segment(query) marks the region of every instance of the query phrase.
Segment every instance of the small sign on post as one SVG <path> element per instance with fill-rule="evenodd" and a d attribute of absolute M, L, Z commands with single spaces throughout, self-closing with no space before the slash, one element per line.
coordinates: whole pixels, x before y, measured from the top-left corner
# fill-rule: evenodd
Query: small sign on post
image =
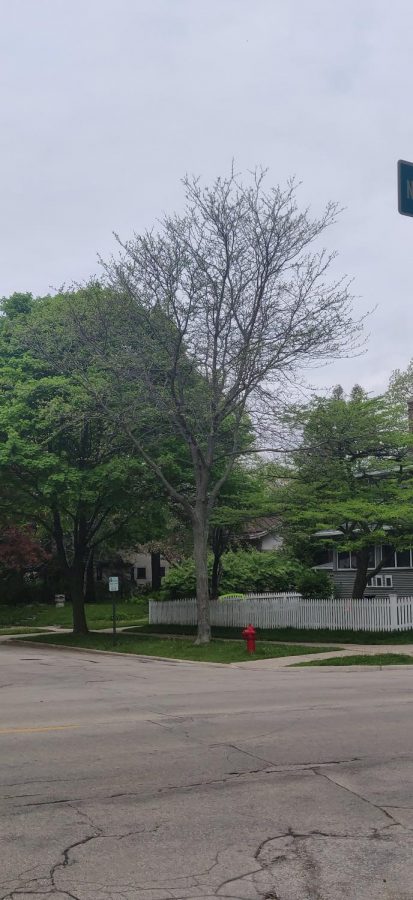
<path fill-rule="evenodd" d="M 413 216 L 413 162 L 409 162 L 404 160 L 398 160 L 398 210 L 400 214 L 408 216 Z"/>
<path fill-rule="evenodd" d="M 119 590 L 119 576 L 110 576 L 108 580 L 109 592 L 113 593 L 112 594 L 112 627 L 113 645 L 117 644 L 116 643 L 116 594 Z"/>

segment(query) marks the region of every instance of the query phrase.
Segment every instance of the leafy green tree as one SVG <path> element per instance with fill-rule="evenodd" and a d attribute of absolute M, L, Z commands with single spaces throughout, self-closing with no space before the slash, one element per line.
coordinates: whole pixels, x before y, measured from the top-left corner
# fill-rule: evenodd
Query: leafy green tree
<path fill-rule="evenodd" d="M 270 491 L 265 466 L 246 467 L 239 461 L 233 469 L 221 491 L 211 517 L 209 542 L 213 557 L 213 561 L 210 582 L 210 593 L 211 599 L 215 599 L 219 596 L 220 581 L 222 573 L 222 556 L 229 547 L 238 541 L 247 522 L 254 518 L 268 514 L 272 512 Z"/>
<path fill-rule="evenodd" d="M 75 633 L 85 633 L 87 629 L 84 601 L 86 568 L 101 545 L 109 542 L 127 545 L 157 533 L 162 524 L 161 491 L 146 463 L 132 453 L 128 438 L 107 420 L 76 378 L 61 372 L 42 351 L 41 344 L 29 346 L 28 336 L 42 323 L 43 335 L 55 344 L 56 357 L 67 352 L 70 336 L 58 327 L 62 298 L 46 298 L 25 304 L 19 300 L 20 294 L 4 302 L 0 331 L 0 473 L 14 507 L 16 519 L 36 524 L 54 544 L 62 573 L 73 602 L 73 625 Z M 85 358 L 84 365 L 86 372 L 89 364 Z"/>
<path fill-rule="evenodd" d="M 411 439 L 407 433 L 399 430 L 399 424 L 392 407 L 381 398 L 370 398 L 357 386 L 347 399 L 339 389 L 329 398 L 316 398 L 308 407 L 292 410 L 292 421 L 302 429 L 302 450 L 296 454 L 290 469 L 284 471 L 285 487 L 279 494 L 287 542 L 296 549 L 299 544 L 314 546 L 314 535 L 320 531 L 333 530 L 338 534 L 325 542 L 342 550 L 352 550 L 357 561 L 353 590 L 353 597 L 362 597 L 370 577 L 378 573 L 386 563 L 386 555 L 380 559 L 374 569 L 370 569 L 371 547 L 392 544 L 401 548 L 408 547 L 413 539 L 413 529 Z"/>
<path fill-rule="evenodd" d="M 388 388 L 385 396 L 387 401 L 391 406 L 395 416 L 400 424 L 400 427 L 413 430 L 413 360 L 411 360 L 405 371 L 398 369 L 394 370 L 390 376 Z"/>
<path fill-rule="evenodd" d="M 391 375 L 389 380 L 389 384 L 387 392 L 387 395 L 391 403 L 406 405 L 408 400 L 413 398 L 413 360 L 411 360 L 408 365 L 405 371 L 398 369 L 394 370 Z"/>

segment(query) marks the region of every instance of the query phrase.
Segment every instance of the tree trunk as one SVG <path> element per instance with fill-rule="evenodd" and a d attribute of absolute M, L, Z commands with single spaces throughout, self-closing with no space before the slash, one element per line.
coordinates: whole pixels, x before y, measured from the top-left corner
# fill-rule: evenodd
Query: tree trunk
<path fill-rule="evenodd" d="M 72 565 L 70 573 L 70 581 L 72 605 L 73 625 L 73 633 L 79 635 L 87 635 L 88 629 L 85 612 L 84 599 L 84 588 L 85 564 L 83 559 L 75 558 Z"/>
<path fill-rule="evenodd" d="M 352 597 L 355 599 L 358 598 L 363 598 L 368 581 L 369 575 L 368 571 L 369 557 L 369 548 L 363 548 L 357 552 L 356 556 L 357 562 L 357 566 L 356 573 L 353 585 Z"/>
<path fill-rule="evenodd" d="M 160 571 L 161 565 L 161 556 L 160 552 L 151 552 L 151 583 L 152 589 L 158 591 L 161 587 L 161 575 Z"/>
<path fill-rule="evenodd" d="M 96 602 L 95 580 L 94 559 L 94 554 L 91 550 L 88 560 L 86 568 L 85 583 L 85 602 Z"/>
<path fill-rule="evenodd" d="M 194 553 L 196 580 L 196 591 L 198 626 L 196 644 L 204 644 L 209 643 L 211 636 L 211 632 L 209 620 L 209 598 L 208 579 L 207 556 L 208 528 L 206 517 L 203 510 L 196 515 L 193 528 L 194 540 Z"/>

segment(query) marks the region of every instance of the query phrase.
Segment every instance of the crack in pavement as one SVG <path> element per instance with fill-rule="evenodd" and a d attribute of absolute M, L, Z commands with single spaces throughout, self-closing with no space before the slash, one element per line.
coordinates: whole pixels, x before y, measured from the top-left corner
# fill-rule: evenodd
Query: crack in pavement
<path fill-rule="evenodd" d="M 227 878 L 214 885 L 204 880 L 217 868 L 227 864 L 221 858 L 225 852 L 236 849 L 236 844 L 218 851 L 212 864 L 203 871 L 165 879 L 170 888 L 162 887 L 164 879 L 157 880 L 156 884 L 141 886 L 135 882 L 120 883 L 115 887 L 81 879 L 77 883 L 79 887 L 88 885 L 99 891 L 101 898 L 130 900 L 130 889 L 134 896 L 157 893 L 172 900 L 211 898 L 224 898 L 228 900 L 238 900 L 245 895 L 244 887 L 254 890 L 258 900 L 283 900 L 276 883 L 278 866 L 294 861 L 300 865 L 308 900 L 321 900 L 319 867 L 306 843 L 312 838 L 351 840 L 358 836 L 380 840 L 382 830 L 392 828 L 400 823 L 392 822 L 381 829 L 375 828 L 359 832 L 325 831 L 317 829 L 302 832 L 291 829 L 264 838 L 251 857 L 257 864 L 240 874 Z M 18 900 L 23 896 L 65 897 L 69 900 L 82 900 L 70 887 L 60 887 L 57 880 L 59 871 L 71 865 L 71 855 L 76 848 L 85 846 L 95 840 L 104 839 L 124 839 L 131 835 L 144 833 L 145 828 L 119 834 L 105 834 L 101 828 L 93 824 L 96 832 L 70 844 L 60 853 L 61 859 L 50 868 L 47 878 L 51 887 L 43 888 L 45 878 L 33 878 L 8 892 L 0 900 Z M 173 881 L 187 882 L 187 886 L 180 889 L 171 885 Z M 376 810 L 382 811 L 381 806 L 371 803 Z M 350 790 L 365 803 L 369 801 Z M 151 831 L 157 830 L 160 826 L 159 822 Z M 74 811 L 86 814 L 74 807 Z M 194 887 L 197 894 L 191 892 Z M 264 874 L 264 881 L 259 878 Z M 337 783 L 337 787 L 345 787 Z M 230 888 L 230 894 L 225 888 Z"/>
<path fill-rule="evenodd" d="M 20 881 L 20 885 L 3 895 L 0 900 L 16 900 L 23 895 L 44 896 L 63 895 L 73 900 L 80 900 L 79 897 L 66 888 L 60 887 L 56 882 L 57 873 L 71 865 L 71 854 L 76 848 L 84 846 L 95 840 L 113 840 L 122 841 L 129 837 L 146 833 L 156 833 L 161 827 L 163 823 L 157 823 L 151 828 L 144 827 L 120 833 L 105 833 L 103 829 L 94 822 L 88 814 L 71 804 L 73 811 L 86 818 L 93 828 L 95 833 L 87 836 L 70 844 L 60 852 L 60 859 L 49 870 L 48 876 L 41 875 L 35 878 L 24 880 L 25 871 L 13 881 Z M 120 893 L 114 888 L 104 888 L 104 892 L 112 895 Z M 39 885 L 47 881 L 51 884 L 48 889 L 42 890 Z M 29 885 L 37 885 L 32 890 Z"/>
<path fill-rule="evenodd" d="M 309 900 L 322 900 L 319 865 L 312 855 L 307 843 L 312 838 L 322 838 L 347 841 L 362 837 L 378 840 L 384 839 L 380 831 L 396 827 L 399 823 L 393 822 L 380 828 L 370 829 L 366 832 L 327 832 L 316 829 L 306 832 L 300 832 L 290 828 L 284 833 L 273 835 L 262 840 L 254 854 L 254 858 L 258 864 L 258 868 L 251 869 L 241 875 L 227 878 L 210 892 L 211 897 L 225 897 L 225 900 L 230 900 L 231 895 L 222 892 L 228 885 L 239 886 L 241 890 L 236 896 L 238 899 L 245 894 L 243 882 L 247 879 L 260 900 L 282 900 L 277 887 L 277 868 L 279 864 L 290 864 L 294 861 L 300 864 L 303 878 L 305 879 L 305 897 Z M 259 877 L 262 873 L 267 873 L 266 882 L 270 878 L 274 883 L 263 889 Z M 265 852 L 274 842 L 276 854 L 272 854 L 266 860 Z M 287 846 L 277 848 L 276 843 L 288 841 Z M 374 807 L 382 811 L 380 807 Z"/>
<path fill-rule="evenodd" d="M 356 791 L 344 785 L 337 781 L 325 772 L 318 771 L 318 767 L 314 767 L 313 771 L 316 776 L 324 778 L 330 783 L 346 791 L 372 807 L 383 814 L 386 818 L 390 820 L 391 824 L 400 826 L 401 828 L 406 827 L 387 811 L 385 807 L 383 807 L 360 794 Z"/>
<path fill-rule="evenodd" d="M 127 790 L 108 795 L 81 797 L 74 797 L 35 801 L 16 805 L 17 810 L 53 805 L 89 802 L 103 802 L 109 800 L 135 796 L 147 799 L 177 793 L 185 793 L 193 790 L 200 789 L 243 781 L 248 782 L 250 778 L 278 775 L 290 772 L 310 772 L 325 778 L 339 787 L 345 787 L 326 774 L 322 770 L 331 766 L 338 766 L 360 761 L 360 758 L 356 757 L 347 760 L 329 761 L 320 764 L 308 763 L 285 765 L 273 765 L 270 761 L 243 750 L 233 744 L 227 744 L 228 748 L 243 753 L 265 764 L 269 764 L 269 768 L 260 768 L 239 772 L 231 771 L 221 777 L 179 785 L 169 785 L 155 789 L 148 793 L 144 790 Z M 35 794 L 7 795 L 3 799 L 18 799 L 37 795 Z M 364 798 L 356 794 L 360 800 Z M 381 807 L 376 807 L 382 811 Z"/>
<path fill-rule="evenodd" d="M 311 838 L 338 841 L 353 840 L 358 837 L 379 841 L 398 839 L 396 832 L 390 831 L 396 828 L 412 832 L 388 810 L 412 809 L 412 806 L 382 806 L 335 779 L 344 776 L 339 767 L 366 758 L 354 757 L 349 760 L 331 760 L 317 765 L 310 763 L 276 766 L 269 761 L 231 743 L 225 745 L 228 750 L 240 752 L 270 766 L 245 772 L 228 772 L 224 777 L 188 784 L 166 786 L 150 793 L 150 797 L 205 788 L 251 780 L 256 776 L 281 775 L 287 772 L 308 772 L 309 777 L 323 778 L 332 785 L 347 792 L 383 815 L 386 824 L 370 829 L 352 832 L 315 830 L 301 832 L 292 828 L 285 832 L 263 839 L 253 855 L 244 860 L 248 871 L 224 880 L 213 888 L 210 882 L 223 876 L 221 857 L 228 847 L 217 852 L 214 863 L 202 872 L 156 880 L 155 885 L 142 887 L 132 882 L 109 887 L 90 881 L 77 880 L 73 888 L 71 878 L 68 888 L 59 887 L 60 877 L 64 870 L 80 860 L 73 860 L 72 855 L 78 848 L 99 840 L 123 841 L 128 838 L 159 830 L 162 822 L 149 829 L 144 827 L 123 832 L 106 833 L 82 807 L 89 802 L 101 802 L 118 797 L 147 797 L 144 791 L 127 791 L 103 797 L 69 798 L 21 804 L 18 809 L 60 804 L 67 804 L 93 832 L 80 840 L 75 841 L 60 852 L 58 861 L 52 865 L 47 875 L 24 879 L 24 875 L 39 868 L 34 866 L 19 875 L 12 883 L 21 882 L 0 898 L 0 900 L 21 900 L 22 896 L 43 897 L 64 897 L 68 900 L 82 900 L 74 891 L 82 885 L 93 885 L 100 900 L 121 897 L 128 900 L 130 890 L 134 898 L 156 890 L 162 895 L 181 900 L 182 891 L 188 900 L 191 889 L 196 888 L 198 893 L 194 900 L 201 900 L 202 896 L 239 900 L 245 893 L 244 887 L 256 892 L 258 900 L 283 900 L 276 883 L 278 865 L 284 878 L 284 869 L 290 859 L 300 868 L 301 875 L 306 881 L 309 900 L 321 900 L 319 884 L 321 874 L 318 869 L 317 853 L 308 842 Z M 286 853 L 282 847 L 274 847 L 275 854 L 271 856 L 269 844 L 276 841 L 287 842 Z M 268 884 L 263 890 L 261 876 L 274 880 L 274 885 Z M 172 887 L 186 881 L 186 888 Z M 337 773 L 331 771 L 332 765 L 338 767 Z M 250 866 L 253 858 L 257 867 Z M 31 795 L 17 795 L 16 799 Z M 222 871 L 214 873 L 218 866 Z M 237 885 L 241 889 L 237 897 Z M 269 855 L 264 854 L 268 847 Z"/>

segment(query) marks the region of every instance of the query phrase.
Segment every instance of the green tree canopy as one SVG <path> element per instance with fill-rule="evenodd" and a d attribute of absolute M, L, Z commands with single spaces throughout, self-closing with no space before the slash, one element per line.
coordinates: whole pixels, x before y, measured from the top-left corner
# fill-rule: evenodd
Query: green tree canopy
<path fill-rule="evenodd" d="M 209 541 L 213 556 L 213 561 L 210 582 L 211 587 L 210 594 L 213 600 L 218 596 L 222 571 L 221 558 L 230 545 L 236 543 L 248 521 L 260 516 L 271 514 L 272 510 L 272 499 L 265 465 L 247 466 L 239 460 L 230 473 L 221 491 L 211 516 L 210 525 Z"/>
<path fill-rule="evenodd" d="M 357 561 L 353 592 L 356 597 L 363 595 L 369 578 L 386 564 L 386 557 L 380 559 L 374 570 L 369 569 L 370 547 L 392 544 L 404 548 L 413 541 L 413 496 L 411 438 L 407 432 L 400 431 L 398 420 L 391 405 L 382 398 L 370 398 L 357 387 L 348 398 L 337 389 L 330 398 L 316 398 L 307 406 L 292 411 L 292 419 L 302 430 L 302 449 L 295 456 L 290 469 L 284 471 L 285 485 L 281 493 L 286 540 L 295 547 L 313 546 L 317 532 L 337 532 L 334 536 L 319 535 L 318 540 L 344 550 L 353 550 Z"/>
<path fill-rule="evenodd" d="M 5 500 L 13 506 L 15 522 L 36 523 L 53 543 L 73 601 L 74 630 L 84 632 L 87 628 L 84 607 L 85 568 L 93 555 L 103 543 L 130 545 L 156 535 L 161 528 L 165 501 L 161 488 L 143 459 L 132 453 L 128 437 L 103 416 L 91 393 L 86 391 L 77 377 L 60 370 L 59 357 L 70 350 L 71 335 L 62 328 L 61 310 L 66 300 L 60 296 L 37 299 L 26 306 L 16 303 L 16 295 L 4 303 L 0 331 L 0 434 L 0 469 Z M 38 332 L 41 323 L 45 350 L 52 341 L 55 348 L 55 360 L 44 350 L 41 342 L 30 338 Z M 97 376 L 88 367 L 88 361 L 85 357 L 82 364 L 90 379 Z M 77 299 L 79 316 L 85 296 L 81 295 Z"/>

